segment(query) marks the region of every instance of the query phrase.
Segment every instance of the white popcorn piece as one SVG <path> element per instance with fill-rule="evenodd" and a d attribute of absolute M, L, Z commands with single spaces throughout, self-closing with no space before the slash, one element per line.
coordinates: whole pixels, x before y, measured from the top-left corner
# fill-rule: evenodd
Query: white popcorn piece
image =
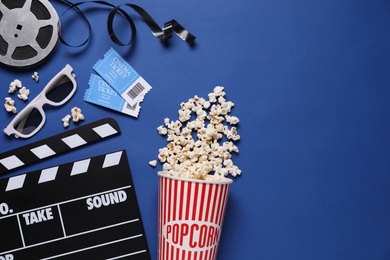
<path fill-rule="evenodd" d="M 84 115 L 82 114 L 73 114 L 72 117 L 72 121 L 77 123 L 77 122 L 85 120 L 84 119 Z"/>
<path fill-rule="evenodd" d="M 219 123 L 215 125 L 215 128 L 218 133 L 219 133 L 223 132 L 224 127 L 222 123 Z"/>
<path fill-rule="evenodd" d="M 185 122 L 191 119 L 191 111 L 190 109 L 186 109 L 184 110 L 180 110 L 178 111 L 179 115 L 179 119 L 181 122 Z"/>
<path fill-rule="evenodd" d="M 221 104 L 225 103 L 226 101 L 226 100 L 223 96 L 219 96 L 218 98 L 218 102 Z"/>
<path fill-rule="evenodd" d="M 163 135 L 167 135 L 167 128 L 166 128 L 162 125 L 158 127 L 157 128 L 158 134 Z"/>
<path fill-rule="evenodd" d="M 63 118 L 62 119 L 63 125 L 66 129 L 69 125 L 69 121 L 70 122 L 71 115 L 67 115 Z"/>
<path fill-rule="evenodd" d="M 222 86 L 216 86 L 213 91 L 215 95 L 216 96 L 218 97 L 223 96 L 221 97 L 225 96 L 225 94 L 224 87 Z"/>
<path fill-rule="evenodd" d="M 76 107 L 74 107 L 71 109 L 71 113 L 74 114 L 78 114 L 82 112 L 80 108 Z"/>
<path fill-rule="evenodd" d="M 206 101 L 203 103 L 203 107 L 204 109 L 208 109 L 210 107 L 211 103 L 210 101 Z"/>
<path fill-rule="evenodd" d="M 204 109 L 199 109 L 196 113 L 197 118 L 199 119 L 203 119 L 207 117 L 207 115 L 206 111 L 202 110 Z"/>
<path fill-rule="evenodd" d="M 73 107 L 71 110 L 72 121 L 74 122 L 78 122 L 83 120 L 85 119 L 81 109 L 77 107 Z"/>
<path fill-rule="evenodd" d="M 166 158 L 170 155 L 169 154 L 168 148 L 164 147 L 165 148 L 159 149 L 158 159 L 159 159 L 161 163 L 163 163 L 168 159 Z"/>
<path fill-rule="evenodd" d="M 185 102 L 181 102 L 178 112 L 178 120 L 172 121 L 168 118 L 164 118 L 164 124 L 156 128 L 160 135 L 166 135 L 168 143 L 166 147 L 159 149 L 158 159 L 163 166 L 163 170 L 175 176 L 195 179 L 214 180 L 218 180 L 227 175 L 236 176 L 241 174 L 241 170 L 233 164 L 231 152 L 238 153 L 238 147 L 232 143 L 240 139 L 236 126 L 239 121 L 238 117 L 229 115 L 235 103 L 226 100 L 224 87 L 218 86 L 214 88 L 213 92 L 208 94 L 208 101 L 196 95 Z M 231 126 L 224 125 L 225 122 Z M 227 142 L 222 140 L 227 138 Z"/>
<path fill-rule="evenodd" d="M 189 102 L 182 102 L 180 105 L 182 110 L 191 110 L 193 108 L 194 104 L 195 103 L 191 102 L 187 101 Z"/>
<path fill-rule="evenodd" d="M 149 165 L 153 167 L 156 167 L 157 163 L 157 160 L 151 160 L 150 162 L 149 160 Z"/>
<path fill-rule="evenodd" d="M 235 141 L 241 140 L 240 139 L 240 135 L 236 134 L 231 138 Z"/>
<path fill-rule="evenodd" d="M 18 79 L 16 79 L 9 84 L 9 88 L 8 93 L 13 93 L 18 89 L 22 88 L 22 82 Z"/>
<path fill-rule="evenodd" d="M 19 99 L 24 100 L 24 101 L 27 100 L 30 93 L 30 90 L 28 89 L 24 86 L 23 87 L 19 89 L 19 94 L 17 95 Z"/>
<path fill-rule="evenodd" d="M 39 79 L 39 77 L 38 72 L 34 72 L 32 76 L 31 75 L 32 79 L 34 79 L 37 83 Z"/>
<path fill-rule="evenodd" d="M 10 85 L 9 88 L 8 93 L 12 94 L 13 93 L 17 90 L 17 89 L 16 85 Z"/>
<path fill-rule="evenodd" d="M 236 116 L 232 116 L 226 115 L 225 117 L 227 122 L 231 124 L 231 125 L 235 125 L 238 124 L 239 120 Z"/>
<path fill-rule="evenodd" d="M 14 100 L 12 98 L 8 97 L 5 98 L 5 102 L 4 106 L 7 112 L 9 112 L 16 113 L 17 111 L 16 107 L 14 105 Z"/>

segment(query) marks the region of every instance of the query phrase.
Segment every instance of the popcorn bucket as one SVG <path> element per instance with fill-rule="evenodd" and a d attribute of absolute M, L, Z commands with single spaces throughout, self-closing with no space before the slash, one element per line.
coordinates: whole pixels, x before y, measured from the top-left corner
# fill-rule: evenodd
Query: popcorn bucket
<path fill-rule="evenodd" d="M 230 187 L 233 180 L 226 178 L 220 181 L 208 181 L 188 179 L 171 176 L 166 172 L 158 172 L 159 177 L 158 230 L 158 260 L 209 260 L 216 259 L 217 252 L 222 225 Z"/>

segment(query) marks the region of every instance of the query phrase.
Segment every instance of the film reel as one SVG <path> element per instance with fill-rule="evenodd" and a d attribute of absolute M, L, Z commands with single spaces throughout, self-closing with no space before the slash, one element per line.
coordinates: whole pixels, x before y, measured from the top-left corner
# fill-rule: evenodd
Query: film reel
<path fill-rule="evenodd" d="M 31 67 L 37 65 L 50 55 L 57 45 L 59 40 L 60 26 L 59 17 L 55 10 L 48 0 L 0 0 L 0 63 L 13 67 L 22 68 Z"/>

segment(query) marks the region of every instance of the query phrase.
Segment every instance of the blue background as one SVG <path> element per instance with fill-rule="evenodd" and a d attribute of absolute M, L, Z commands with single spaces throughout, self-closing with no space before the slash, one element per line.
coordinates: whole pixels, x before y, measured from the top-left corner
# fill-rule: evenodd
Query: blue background
<path fill-rule="evenodd" d="M 0 153 L 64 131 L 61 120 L 74 105 L 80 107 L 86 119 L 77 125 L 71 123 L 70 129 L 106 117 L 115 117 L 123 131 L 120 136 L 55 157 L 12 173 L 11 175 L 52 166 L 121 149 L 127 150 L 152 257 L 157 258 L 157 172 L 162 166 L 152 167 L 147 162 L 157 158 L 158 149 L 165 146 L 166 140 L 157 134 L 156 127 L 162 124 L 165 117 L 176 119 L 180 103 L 195 95 L 205 97 L 217 84 L 225 87 L 228 99 L 236 104 L 232 114 L 239 117 L 240 153 L 232 159 L 242 169 L 242 176 L 235 179 L 231 189 L 219 251 L 218 259 L 390 259 L 390 65 L 390 0 L 301 0 L 193 1 L 163 0 L 159 1 L 132 1 L 145 9 L 160 25 L 171 19 L 176 19 L 198 38 L 192 48 L 175 36 L 165 45 L 160 43 L 132 10 L 126 9 L 134 19 L 137 29 L 136 41 L 132 46 L 120 47 L 111 42 L 106 31 L 107 8 L 98 8 L 94 5 L 81 6 L 92 25 L 91 39 L 87 45 L 77 48 L 68 47 L 61 43 L 48 60 L 38 67 L 23 71 L 0 68 L 1 97 L 8 97 L 8 84 L 16 78 L 21 79 L 31 91 L 30 100 L 37 95 L 51 77 L 69 63 L 77 75 L 78 89 L 74 97 L 62 107 L 47 110 L 47 120 L 43 129 L 32 138 L 25 140 L 1 136 Z M 93 65 L 111 47 L 115 48 L 154 88 L 146 95 L 138 120 L 82 101 Z M 84 23 L 69 12 L 62 18 L 63 36 L 71 43 L 82 42 L 87 31 Z M 123 41 L 128 39 L 129 28 L 118 16 L 117 31 Z M 14 116 L 1 109 L 1 127 L 5 127 Z M 30 78 L 34 71 L 39 71 L 40 79 L 37 84 Z M 66 7 L 58 2 L 52 2 L 60 14 Z M 15 97 L 17 108 L 21 110 L 26 105 Z M 111 1 L 117 5 L 126 1 Z"/>

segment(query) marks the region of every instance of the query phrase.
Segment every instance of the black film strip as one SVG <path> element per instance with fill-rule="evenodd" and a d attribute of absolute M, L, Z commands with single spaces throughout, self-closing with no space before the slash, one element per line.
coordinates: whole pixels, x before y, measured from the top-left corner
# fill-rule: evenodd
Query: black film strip
<path fill-rule="evenodd" d="M 78 2 L 73 2 L 66 0 L 57 0 L 59 1 L 69 6 L 69 7 L 61 16 L 73 8 L 77 12 L 88 27 L 88 32 L 87 37 L 81 44 L 75 45 L 70 44 L 60 36 L 60 41 L 64 44 L 71 47 L 79 47 L 85 45 L 89 40 L 91 35 L 92 27 L 87 17 L 80 8 L 80 6 L 88 4 L 94 4 L 99 6 L 103 6 L 111 8 L 107 20 L 107 27 L 110 38 L 116 45 L 123 46 L 131 45 L 136 35 L 136 27 L 132 17 L 123 9 L 126 7 L 133 9 L 138 14 L 141 19 L 149 28 L 154 36 L 161 42 L 165 42 L 172 37 L 174 31 L 181 39 L 189 44 L 193 44 L 196 38 L 196 37 L 187 30 L 177 21 L 175 19 L 165 22 L 162 28 L 158 25 L 152 17 L 146 10 L 139 6 L 134 4 L 128 3 L 117 5 L 111 3 L 107 1 L 99 0 L 84 1 Z M 117 14 L 121 14 L 128 22 L 131 30 L 130 39 L 126 44 L 120 41 L 115 32 L 113 25 L 114 18 Z"/>
<path fill-rule="evenodd" d="M 147 260 L 151 258 L 148 247 L 125 149 L 118 151 L 73 162 L 0 180 L 0 227 L 1 233 L 4 238 L 0 244 L 0 258 L 10 259 L 116 259 Z"/>
<path fill-rule="evenodd" d="M 47 158 L 53 156 L 63 153 L 94 142 L 100 141 L 120 133 L 120 129 L 118 124 L 113 118 L 106 118 L 91 123 L 44 139 L 0 154 L 0 175 L 8 172 L 17 168 L 31 164 Z"/>

